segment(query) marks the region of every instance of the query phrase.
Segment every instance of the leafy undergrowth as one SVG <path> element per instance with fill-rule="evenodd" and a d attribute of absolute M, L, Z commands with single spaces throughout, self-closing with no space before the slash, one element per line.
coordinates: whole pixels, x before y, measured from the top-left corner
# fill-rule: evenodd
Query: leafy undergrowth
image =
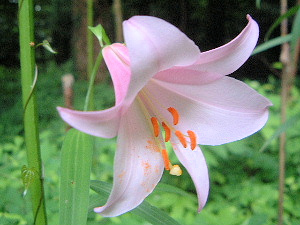
<path fill-rule="evenodd" d="M 278 183 L 278 140 L 274 140 L 263 152 L 259 151 L 262 146 L 274 133 L 280 125 L 280 101 L 278 85 L 276 79 L 271 78 L 267 84 L 263 84 L 253 81 L 247 81 L 250 85 L 272 101 L 274 105 L 270 110 L 270 117 L 268 123 L 260 132 L 240 141 L 220 146 L 201 146 L 204 153 L 209 167 L 211 188 L 207 205 L 198 215 L 197 210 L 197 201 L 193 184 L 186 171 L 178 178 L 165 173 L 161 182 L 169 185 L 161 185 L 146 200 L 153 205 L 164 211 L 182 224 L 193 225 L 240 225 L 275 224 L 277 219 Z M 1 112 L 0 139 L 0 224 L 32 224 L 32 217 L 29 205 L 29 196 L 22 197 L 24 189 L 21 178 L 21 167 L 26 164 L 26 158 L 24 142 L 22 135 L 22 116 L 19 85 L 16 80 L 10 80 L 5 77 L 1 77 L 6 83 L 5 87 L 12 87 L 16 91 L 8 93 L 2 90 L 1 98 L 8 102 Z M 60 73 L 70 71 L 71 65 L 61 67 L 51 63 L 45 71 L 40 71 L 38 85 L 38 94 L 41 134 L 40 132 L 41 147 L 44 170 L 45 194 L 49 224 L 58 224 L 59 189 L 60 151 L 65 132 L 65 126 L 58 116 L 55 107 L 63 104 Z M 287 158 L 285 208 L 285 224 L 289 225 L 300 224 L 300 147 L 299 120 L 287 129 Z M 116 139 L 106 139 L 96 138 L 91 179 L 112 183 L 113 159 L 116 146 Z M 88 225 L 101 224 L 149 224 L 143 218 L 131 212 L 116 218 L 104 218 L 94 213 L 90 209 Z M 96 103 L 99 108 L 106 108 L 113 105 L 114 97 L 112 87 L 108 81 L 96 86 Z M 75 95 L 75 108 L 82 109 L 87 83 L 83 81 L 77 81 L 74 87 Z M 290 118 L 300 112 L 300 93 L 299 88 L 293 87 L 288 114 Z M 91 207 L 106 201 L 91 190 Z M 18 77 L 18 72 L 13 70 L 14 75 Z M 177 159 L 171 155 L 174 164 Z"/>

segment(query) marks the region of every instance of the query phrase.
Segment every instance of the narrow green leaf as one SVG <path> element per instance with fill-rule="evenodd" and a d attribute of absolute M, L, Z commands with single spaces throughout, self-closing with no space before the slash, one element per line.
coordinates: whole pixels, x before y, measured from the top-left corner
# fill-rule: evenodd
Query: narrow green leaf
<path fill-rule="evenodd" d="M 99 41 L 100 42 L 100 46 L 102 47 L 104 46 L 103 41 L 104 41 L 106 45 L 110 45 L 111 43 L 102 25 L 101 26 L 100 24 L 95 27 L 89 27 L 91 26 L 87 27 L 92 31 Z"/>
<path fill-rule="evenodd" d="M 252 55 L 254 55 L 262 52 L 272 48 L 280 45 L 286 42 L 292 41 L 291 40 L 293 35 L 289 34 L 288 35 L 280 37 L 275 38 L 261 44 L 256 47 L 252 53 Z"/>
<path fill-rule="evenodd" d="M 61 164 L 60 196 L 60 225 L 86 225 L 89 202 L 90 169 L 91 170 L 93 146 L 93 137 L 72 128 L 67 134 L 62 147 Z"/>
<path fill-rule="evenodd" d="M 295 48 L 296 50 L 297 46 L 300 36 L 300 5 L 298 5 L 298 10 L 294 20 L 292 29 L 291 33 L 292 37 L 291 42 L 291 51 L 293 58 L 295 54 Z"/>
<path fill-rule="evenodd" d="M 261 7 L 261 0 L 256 0 L 256 8 L 260 9 Z"/>
<path fill-rule="evenodd" d="M 195 202 L 197 201 L 197 197 L 196 196 L 189 193 L 181 189 L 174 186 L 163 183 L 159 183 L 155 189 L 154 191 L 157 192 L 165 192 L 172 193 L 183 196 L 190 199 L 190 200 Z"/>
<path fill-rule="evenodd" d="M 259 151 L 262 152 L 266 149 L 273 140 L 279 137 L 282 133 L 286 131 L 291 127 L 295 126 L 296 124 L 300 119 L 300 113 L 297 114 L 289 119 L 277 129 L 275 133 L 266 141 Z"/>
<path fill-rule="evenodd" d="M 288 19 L 286 18 L 290 17 L 296 13 L 300 7 L 299 5 L 293 7 L 284 14 L 279 17 L 271 26 L 267 32 L 265 36 L 265 40 L 268 40 L 270 36 L 276 27 L 280 25 L 284 19 Z"/>
<path fill-rule="evenodd" d="M 171 217 L 161 210 L 153 206 L 144 200 L 143 203 L 138 206 L 138 207 L 131 211 L 131 213 L 138 215 L 149 222 L 155 225 L 180 225 L 180 223 L 175 220 Z M 108 198 L 109 195 L 112 187 L 112 185 L 102 181 L 91 181 L 91 189 L 102 196 L 106 196 Z M 100 202 L 97 206 L 103 202 Z"/>

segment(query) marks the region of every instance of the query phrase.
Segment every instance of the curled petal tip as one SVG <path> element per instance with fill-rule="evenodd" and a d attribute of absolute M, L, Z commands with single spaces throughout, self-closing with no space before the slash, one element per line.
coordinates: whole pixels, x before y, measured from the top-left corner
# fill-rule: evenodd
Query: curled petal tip
<path fill-rule="evenodd" d="M 95 213 L 101 213 L 103 211 L 103 207 L 101 206 L 102 207 L 97 207 L 93 209 Z"/>

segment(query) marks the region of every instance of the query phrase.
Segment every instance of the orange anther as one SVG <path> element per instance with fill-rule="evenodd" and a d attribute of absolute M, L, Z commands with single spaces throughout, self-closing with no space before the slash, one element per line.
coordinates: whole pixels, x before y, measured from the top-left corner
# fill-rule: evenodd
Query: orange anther
<path fill-rule="evenodd" d="M 168 125 L 163 122 L 162 121 L 162 125 L 165 131 L 165 142 L 168 142 L 170 140 L 171 134 L 171 130 Z"/>
<path fill-rule="evenodd" d="M 160 132 L 159 122 L 158 121 L 156 117 L 152 117 L 151 120 L 154 132 L 154 136 L 157 137 L 158 137 L 158 136 Z"/>
<path fill-rule="evenodd" d="M 165 150 L 167 149 L 162 149 L 162 154 L 164 162 L 165 168 L 166 170 L 170 170 L 170 162 L 168 154 L 169 153 Z"/>
<path fill-rule="evenodd" d="M 193 131 L 189 130 L 187 132 L 190 139 L 191 147 L 192 151 L 193 150 L 196 148 L 197 144 L 197 137 L 195 133 Z"/>
<path fill-rule="evenodd" d="M 175 132 L 175 136 L 176 135 L 183 146 L 185 149 L 187 146 L 187 142 L 182 132 L 178 130 Z"/>
<path fill-rule="evenodd" d="M 180 116 L 178 112 L 175 108 L 171 107 L 169 107 L 168 110 L 172 115 L 173 117 L 173 124 L 176 125 L 178 124 Z"/>

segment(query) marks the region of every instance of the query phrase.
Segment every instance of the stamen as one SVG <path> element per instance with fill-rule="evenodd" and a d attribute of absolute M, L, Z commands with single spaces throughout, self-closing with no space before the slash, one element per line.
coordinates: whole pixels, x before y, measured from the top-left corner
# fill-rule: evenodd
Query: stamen
<path fill-rule="evenodd" d="M 170 164 L 171 164 L 169 159 L 168 152 L 167 153 L 166 149 L 162 149 L 162 154 L 164 162 L 165 168 L 166 170 L 170 170 Z"/>
<path fill-rule="evenodd" d="M 194 150 L 196 148 L 197 144 L 197 137 L 195 133 L 193 131 L 189 130 L 187 132 L 190 139 L 191 145 L 191 149 Z"/>
<path fill-rule="evenodd" d="M 176 125 L 178 124 L 180 116 L 178 112 L 175 108 L 171 107 L 169 107 L 168 110 L 172 115 L 173 117 L 173 124 Z"/>
<path fill-rule="evenodd" d="M 170 171 L 170 174 L 173 175 L 179 176 L 182 175 L 182 171 L 179 165 L 176 165 L 172 166 L 172 167 Z"/>
<path fill-rule="evenodd" d="M 162 121 L 162 125 L 165 131 L 165 142 L 168 142 L 170 140 L 171 134 L 171 130 L 168 125 L 163 122 Z"/>
<path fill-rule="evenodd" d="M 185 149 L 187 146 L 187 142 L 182 132 L 178 130 L 175 132 L 175 136 L 176 135 L 183 146 Z"/>
<path fill-rule="evenodd" d="M 158 136 L 160 132 L 159 123 L 156 117 L 152 117 L 151 120 L 154 132 L 154 136 L 157 137 L 158 137 Z"/>

